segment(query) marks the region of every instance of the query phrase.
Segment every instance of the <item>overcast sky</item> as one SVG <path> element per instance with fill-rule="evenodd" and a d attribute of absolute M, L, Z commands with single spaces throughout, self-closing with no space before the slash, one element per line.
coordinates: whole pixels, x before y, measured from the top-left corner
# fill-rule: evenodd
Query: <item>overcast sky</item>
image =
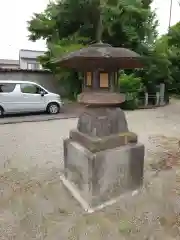
<path fill-rule="evenodd" d="M 27 28 L 27 20 L 29 20 L 34 12 L 39 12 L 43 11 L 49 1 L 50 0 L 0 0 L 0 28 L 1 32 L 0 41 L 0 59 L 4 58 L 8 59 L 18 59 L 19 49 L 27 49 L 44 50 L 45 46 L 44 42 L 40 41 L 35 43 L 29 42 L 27 37 L 28 33 Z M 157 9 L 157 13 L 160 23 L 159 30 L 160 34 L 165 33 L 168 27 L 169 14 L 170 0 L 154 0 L 153 7 Z M 172 16 L 171 25 L 175 24 L 178 21 L 180 21 L 180 8 L 178 4 L 178 0 L 173 0 Z"/>

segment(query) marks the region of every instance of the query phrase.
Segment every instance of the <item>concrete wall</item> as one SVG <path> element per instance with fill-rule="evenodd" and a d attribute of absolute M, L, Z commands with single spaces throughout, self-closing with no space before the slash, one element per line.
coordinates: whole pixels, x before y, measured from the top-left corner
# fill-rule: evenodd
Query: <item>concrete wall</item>
<path fill-rule="evenodd" d="M 24 71 L 18 70 L 20 71 L 0 71 L 0 80 L 13 80 L 30 81 L 35 82 L 41 85 L 46 88 L 46 89 L 55 93 L 63 93 L 63 91 L 60 86 L 57 79 L 50 73 L 49 72 L 35 71 L 37 72 L 31 71 Z"/>

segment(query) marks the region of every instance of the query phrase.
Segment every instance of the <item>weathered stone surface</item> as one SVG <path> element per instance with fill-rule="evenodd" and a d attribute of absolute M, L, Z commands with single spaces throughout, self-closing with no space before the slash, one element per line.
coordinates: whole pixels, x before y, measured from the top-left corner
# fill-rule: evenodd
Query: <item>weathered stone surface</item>
<path fill-rule="evenodd" d="M 78 102 L 81 103 L 89 105 L 97 106 L 112 105 L 118 105 L 123 102 L 125 101 L 125 94 L 113 92 L 103 91 L 101 90 L 97 91 L 97 90 L 92 92 L 93 91 L 85 91 L 78 95 Z"/>
<path fill-rule="evenodd" d="M 69 140 L 65 140 L 64 143 L 65 154 L 64 158 L 66 177 L 67 179 L 75 184 L 83 198 L 93 207 L 106 201 L 119 196 L 123 193 L 132 189 L 135 189 L 141 186 L 143 179 L 144 153 L 144 146 L 140 144 L 131 144 L 121 147 L 110 150 L 103 151 L 96 153 L 91 152 L 80 144 Z"/>
<path fill-rule="evenodd" d="M 129 132 L 125 114 L 120 108 L 102 107 L 93 108 L 87 107 L 84 112 L 80 115 L 78 123 L 77 130 L 71 130 L 70 133 L 69 139 L 64 140 L 64 166 L 66 179 L 75 184 L 82 197 L 88 202 L 91 207 L 94 207 L 113 198 L 120 196 L 124 192 L 135 189 L 141 186 L 143 179 L 144 153 L 144 146 L 137 143 L 137 135 L 131 132 Z"/>
<path fill-rule="evenodd" d="M 131 132 L 126 132 L 118 134 L 114 134 L 109 136 L 101 137 L 103 138 L 97 137 L 92 137 L 86 134 L 82 133 L 75 129 L 70 131 L 70 138 L 71 140 L 79 143 L 89 150 L 90 151 L 94 153 L 97 152 L 105 150 L 111 149 L 125 145 L 131 143 L 137 143 L 137 136 L 135 133 Z"/>
<path fill-rule="evenodd" d="M 78 122 L 78 126 L 77 127 L 78 131 L 88 135 L 92 137 L 101 137 L 108 136 L 114 134 L 128 132 L 128 127 L 124 112 L 119 108 L 86 108 L 84 112 L 80 115 Z"/>
<path fill-rule="evenodd" d="M 83 48 L 77 51 L 69 53 L 69 54 L 59 59 L 55 60 L 55 61 L 59 66 L 63 67 L 72 68 L 80 70 L 101 69 L 113 69 L 115 70 L 120 69 L 141 68 L 143 67 L 143 63 L 141 59 L 141 56 L 137 54 L 137 53 L 125 48 L 121 48 L 113 47 L 111 45 L 103 43 L 97 43 L 89 46 L 90 47 Z"/>

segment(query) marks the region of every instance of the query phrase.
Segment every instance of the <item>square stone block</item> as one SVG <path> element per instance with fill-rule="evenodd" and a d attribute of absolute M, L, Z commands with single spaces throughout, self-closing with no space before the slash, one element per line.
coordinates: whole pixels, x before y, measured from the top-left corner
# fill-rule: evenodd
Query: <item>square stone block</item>
<path fill-rule="evenodd" d="M 130 144 L 116 148 L 95 153 L 90 152 L 89 150 L 77 142 L 66 139 L 64 142 L 64 165 L 65 175 L 66 179 L 73 183 L 76 187 L 81 195 L 91 207 L 95 207 L 113 198 L 119 197 L 122 193 L 139 188 L 143 182 L 144 154 L 144 145 L 138 143 L 134 144 Z"/>

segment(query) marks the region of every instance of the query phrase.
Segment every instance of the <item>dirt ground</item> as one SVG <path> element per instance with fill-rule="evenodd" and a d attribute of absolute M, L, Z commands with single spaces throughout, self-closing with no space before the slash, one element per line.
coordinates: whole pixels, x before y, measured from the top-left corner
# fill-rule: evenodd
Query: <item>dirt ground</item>
<path fill-rule="evenodd" d="M 163 239 L 167 240 L 180 239 L 180 154 L 179 150 L 180 132 L 180 101 L 172 101 L 171 105 L 161 108 L 146 110 L 141 110 L 130 112 L 126 112 L 130 130 L 138 133 L 139 140 L 145 144 L 146 149 L 144 186 L 137 195 L 133 196 L 129 193 L 124 199 L 120 200 L 117 204 L 90 215 L 86 214 L 64 188 L 59 180 L 59 176 L 62 169 L 62 160 L 63 156 L 62 147 L 62 139 L 68 136 L 69 129 L 76 126 L 76 120 L 58 120 L 50 122 L 36 123 L 25 123 L 13 125 L 6 125 L 0 126 L 1 137 L 0 144 L 0 218 L 0 239 L 5 240 L 30 240 L 34 239 L 41 240 L 88 240 L 92 239 L 97 240 L 115 239 L 138 240 L 158 240 Z"/>

